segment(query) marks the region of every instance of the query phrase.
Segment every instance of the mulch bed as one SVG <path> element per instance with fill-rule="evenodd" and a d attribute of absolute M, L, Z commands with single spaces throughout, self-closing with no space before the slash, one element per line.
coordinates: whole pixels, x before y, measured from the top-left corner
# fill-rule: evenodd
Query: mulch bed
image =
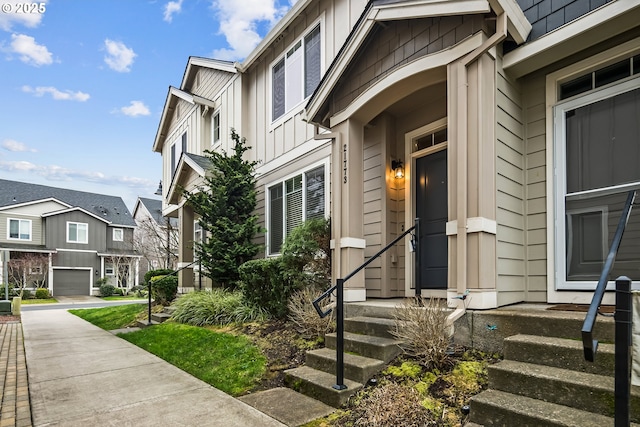
<path fill-rule="evenodd" d="M 6 315 L 0 315 L 0 323 L 20 322 L 20 316 Z"/>

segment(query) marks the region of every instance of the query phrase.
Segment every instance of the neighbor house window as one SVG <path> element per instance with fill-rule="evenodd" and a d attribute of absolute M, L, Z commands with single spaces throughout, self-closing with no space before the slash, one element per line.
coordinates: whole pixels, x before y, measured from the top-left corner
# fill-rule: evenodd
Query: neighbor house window
<path fill-rule="evenodd" d="M 18 240 L 31 241 L 31 235 L 32 221 L 24 219 L 13 219 L 9 218 L 8 221 L 8 238 Z"/>
<path fill-rule="evenodd" d="M 114 268 L 112 266 L 108 266 L 106 267 L 105 268 L 105 275 L 110 276 L 114 276 Z"/>
<path fill-rule="evenodd" d="M 88 243 L 88 224 L 85 223 L 67 222 L 67 243 L 81 243 L 85 244 Z"/>
<path fill-rule="evenodd" d="M 114 228 L 113 231 L 113 241 L 117 241 L 122 242 L 123 240 L 123 229 L 119 228 Z"/>
<path fill-rule="evenodd" d="M 294 43 L 286 52 L 284 56 L 275 63 L 272 68 L 272 120 L 278 119 L 311 95 L 320 82 L 321 72 L 321 38 L 320 25 L 318 25 L 305 36 Z"/>
<path fill-rule="evenodd" d="M 268 240 L 269 254 L 275 254 L 279 253 L 285 238 L 292 230 L 306 220 L 316 218 L 323 218 L 325 214 L 325 166 L 323 165 L 268 187 Z"/>
<path fill-rule="evenodd" d="M 212 130 L 211 128 L 212 134 L 212 145 L 214 146 L 220 143 L 220 111 L 217 111 L 213 113 L 212 118 Z"/>
<path fill-rule="evenodd" d="M 184 132 L 179 140 L 177 140 L 172 144 L 171 149 L 170 159 L 171 163 L 171 172 L 174 173 L 181 154 L 187 151 L 187 134 L 188 133 Z"/>

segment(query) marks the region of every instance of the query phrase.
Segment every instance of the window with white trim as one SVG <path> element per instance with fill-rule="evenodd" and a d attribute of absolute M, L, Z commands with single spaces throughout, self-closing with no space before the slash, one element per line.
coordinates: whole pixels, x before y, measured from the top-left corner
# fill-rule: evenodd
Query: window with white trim
<path fill-rule="evenodd" d="M 113 241 L 117 241 L 121 242 L 124 240 L 124 236 L 123 229 L 121 228 L 114 228 L 113 231 Z"/>
<path fill-rule="evenodd" d="M 115 275 L 114 271 L 114 267 L 112 266 L 105 266 L 105 275 L 109 276 L 113 276 Z"/>
<path fill-rule="evenodd" d="M 75 243 L 88 244 L 88 223 L 67 222 L 67 243 Z"/>
<path fill-rule="evenodd" d="M 271 255 L 280 253 L 283 242 L 287 235 L 296 227 L 306 220 L 317 218 L 323 218 L 325 214 L 325 165 L 321 165 L 303 173 L 296 175 L 269 187 L 267 191 L 267 198 L 268 220 L 267 229 L 268 253 Z"/>
<path fill-rule="evenodd" d="M 303 37 L 296 41 L 272 67 L 272 122 L 284 115 L 310 96 L 319 84 L 321 76 L 321 35 L 320 24 L 319 24 Z"/>
<path fill-rule="evenodd" d="M 7 238 L 11 240 L 16 240 L 31 241 L 32 227 L 32 221 L 25 219 L 20 219 L 8 218 L 8 234 Z"/>
<path fill-rule="evenodd" d="M 181 135 L 180 140 L 174 141 L 170 149 L 171 173 L 173 174 L 177 166 L 177 162 L 179 161 L 181 154 L 187 152 L 187 132 L 185 132 Z"/>
<path fill-rule="evenodd" d="M 220 110 L 216 110 L 212 115 L 211 124 L 212 146 L 215 146 L 221 143 L 220 134 Z"/>

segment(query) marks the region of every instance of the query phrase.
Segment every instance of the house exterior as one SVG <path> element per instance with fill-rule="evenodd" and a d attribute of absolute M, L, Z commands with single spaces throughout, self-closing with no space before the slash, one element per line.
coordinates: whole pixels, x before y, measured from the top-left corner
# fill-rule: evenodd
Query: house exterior
<path fill-rule="evenodd" d="M 114 285 L 126 289 L 136 285 L 139 256 L 133 249 L 133 233 L 136 224 L 122 199 L 118 197 L 58 188 L 8 180 L 0 180 L 0 251 L 7 262 L 0 265 L 3 271 L 0 277 L 7 278 L 12 262 L 29 258 L 28 279 L 10 279 L 10 283 L 19 280 L 27 281 L 23 285 L 29 289 L 35 286 L 47 287 L 53 296 L 76 295 L 94 295 L 99 293 L 97 279 L 106 278 Z"/>
<path fill-rule="evenodd" d="M 195 217 L 177 190 L 193 188 L 207 172 L 204 150 L 229 150 L 231 127 L 250 142 L 249 160 L 258 160 L 258 216 L 267 233 L 259 237 L 265 256 L 277 256 L 285 236 L 297 223 L 317 215 L 332 218 L 333 278 L 344 277 L 421 218 L 421 258 L 417 260 L 407 238 L 346 283 L 346 301 L 414 296 L 418 277 L 422 296 L 447 297 L 451 303 L 482 310 L 520 302 L 579 303 L 589 302 L 627 192 L 640 184 L 640 5 L 636 0 L 369 0 L 300 0 L 241 64 L 190 57 L 180 88 L 170 87 L 153 148 L 163 156 L 163 214 L 178 218 L 180 231 L 179 266 L 192 262 Z M 633 216 L 613 275 L 639 276 L 640 251 L 633 242 L 638 223 Z M 183 287 L 194 281 L 192 272 L 186 268 L 179 277 Z M 404 168 L 398 179 L 394 170 L 400 163 Z"/>
<path fill-rule="evenodd" d="M 138 271 L 138 282 L 142 284 L 144 280 L 144 276 L 147 271 L 158 269 L 174 269 L 177 259 L 178 236 L 177 231 L 177 219 L 162 216 L 162 200 L 138 197 L 133 210 L 133 218 L 136 224 L 134 231 L 134 247 L 142 257 Z"/>

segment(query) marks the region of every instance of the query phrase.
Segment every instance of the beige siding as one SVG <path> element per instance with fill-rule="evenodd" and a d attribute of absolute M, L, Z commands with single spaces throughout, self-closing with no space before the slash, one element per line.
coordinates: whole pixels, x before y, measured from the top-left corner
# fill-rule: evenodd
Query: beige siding
<path fill-rule="evenodd" d="M 546 231 L 546 157 L 545 116 L 545 82 L 543 77 L 534 77 L 522 82 L 526 127 L 526 146 L 525 150 L 526 170 L 526 216 L 527 262 L 527 301 L 546 302 L 547 277 L 546 250 L 547 252 Z"/>
<path fill-rule="evenodd" d="M 524 300 L 526 295 L 525 281 L 526 273 L 525 222 L 525 168 L 523 128 L 522 96 L 517 83 L 508 79 L 499 67 L 497 75 L 496 112 L 497 124 L 496 135 L 497 209 L 496 213 L 497 229 L 497 278 L 498 304 L 503 305 Z"/>
<path fill-rule="evenodd" d="M 15 210 L 12 212 L 3 211 L 0 215 L 0 242 L 9 242 L 13 245 L 27 244 L 30 245 L 40 245 L 44 244 L 43 223 L 42 219 L 38 216 L 30 215 L 26 215 L 22 213 L 15 212 Z M 8 218 L 15 219 L 20 219 L 31 220 L 31 241 L 26 241 L 11 239 L 8 238 Z"/>
<path fill-rule="evenodd" d="M 365 255 L 365 261 L 380 250 L 387 243 L 382 240 L 386 229 L 384 222 L 386 215 L 382 215 L 386 207 L 383 165 L 386 163 L 383 159 L 384 147 L 383 135 L 377 130 L 369 133 L 365 128 L 363 180 L 364 188 L 364 204 L 363 208 L 364 218 L 364 238 L 366 242 Z M 380 297 L 383 286 L 383 259 L 377 258 L 365 269 L 365 282 L 368 296 Z"/>

